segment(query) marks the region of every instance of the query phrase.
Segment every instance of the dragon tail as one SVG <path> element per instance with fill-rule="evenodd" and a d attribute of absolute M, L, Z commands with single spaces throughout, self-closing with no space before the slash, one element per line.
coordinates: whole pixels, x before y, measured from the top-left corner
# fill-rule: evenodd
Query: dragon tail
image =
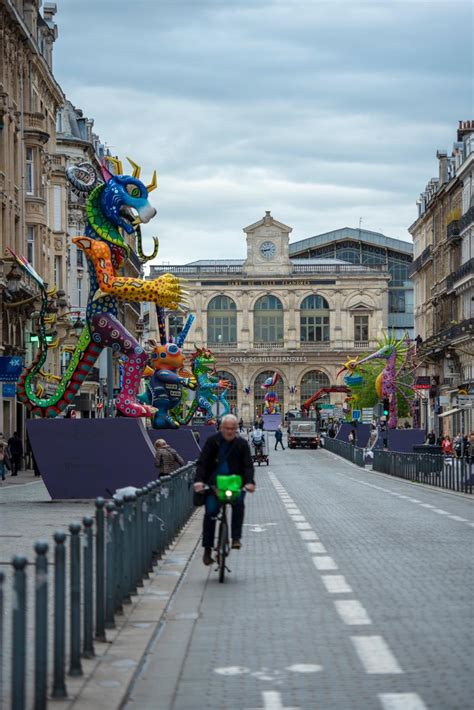
<path fill-rule="evenodd" d="M 176 417 L 180 425 L 185 425 L 189 423 L 198 408 L 198 404 L 197 399 L 194 399 L 185 417 L 180 416 Z"/>

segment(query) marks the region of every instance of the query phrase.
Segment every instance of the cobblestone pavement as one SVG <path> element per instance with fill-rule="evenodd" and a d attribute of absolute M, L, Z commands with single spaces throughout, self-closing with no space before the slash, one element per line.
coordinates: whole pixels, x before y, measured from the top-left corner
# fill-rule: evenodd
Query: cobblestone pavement
<path fill-rule="evenodd" d="M 204 568 L 198 555 L 194 558 L 130 694 L 127 709 L 192 710 L 298 709 L 384 710 L 462 710 L 471 706 L 474 689 L 472 662 L 474 573 L 472 556 L 473 502 L 465 498 L 363 471 L 326 451 L 272 451 L 270 466 L 257 469 L 258 492 L 248 497 L 244 547 L 230 556 L 231 576 L 220 586 L 215 571 Z"/>

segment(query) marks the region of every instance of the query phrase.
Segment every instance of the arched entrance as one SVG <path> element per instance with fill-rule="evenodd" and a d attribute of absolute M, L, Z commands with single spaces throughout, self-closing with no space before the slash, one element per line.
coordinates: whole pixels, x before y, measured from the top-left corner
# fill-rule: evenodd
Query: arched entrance
<path fill-rule="evenodd" d="M 319 370 L 312 370 L 303 375 L 300 386 L 300 407 L 314 394 L 321 388 L 330 386 L 330 381 L 327 375 L 323 372 Z"/>
<path fill-rule="evenodd" d="M 264 403 L 264 398 L 267 390 L 261 387 L 266 379 L 273 376 L 275 371 L 268 370 L 260 373 L 256 377 L 254 383 L 254 416 L 257 417 L 263 415 Z M 277 393 L 280 403 L 280 410 L 283 415 L 285 411 L 284 406 L 284 384 L 282 379 L 280 378 L 276 385 L 271 389 Z"/>

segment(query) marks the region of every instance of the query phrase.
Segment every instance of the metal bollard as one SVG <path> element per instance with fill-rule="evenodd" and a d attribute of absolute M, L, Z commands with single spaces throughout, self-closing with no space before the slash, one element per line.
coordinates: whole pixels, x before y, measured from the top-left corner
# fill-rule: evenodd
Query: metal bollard
<path fill-rule="evenodd" d="M 80 537 L 81 525 L 78 523 L 73 523 L 68 527 L 71 534 L 70 543 L 70 655 L 69 676 L 82 676 L 81 651 L 81 567 L 80 544 Z"/>
<path fill-rule="evenodd" d="M 3 646 L 4 632 L 4 592 L 3 588 L 5 577 L 4 573 L 0 570 L 0 708 L 4 706 L 3 702 L 4 698 L 3 696 L 4 680 L 3 666 L 4 654 Z"/>
<path fill-rule="evenodd" d="M 142 542 L 141 540 L 142 556 L 142 575 L 143 579 L 149 579 L 149 562 L 148 539 L 147 531 L 148 527 L 148 499 L 149 493 L 148 486 L 144 486 L 142 489 L 141 508 L 141 534 Z"/>
<path fill-rule="evenodd" d="M 66 595 L 66 572 L 65 543 L 66 535 L 63 531 L 59 531 L 54 534 L 55 548 L 54 593 L 54 661 L 52 698 L 63 698 L 67 697 L 67 691 L 65 683 L 65 615 L 66 603 L 65 599 Z"/>
<path fill-rule="evenodd" d="M 106 505 L 106 582 L 105 595 L 105 628 L 115 628 L 114 611 L 115 582 L 114 569 L 114 547 L 113 524 L 113 518 L 115 514 L 115 504 L 109 501 Z"/>
<path fill-rule="evenodd" d="M 147 487 L 146 506 L 147 506 L 146 513 L 145 538 L 146 542 L 146 568 L 148 573 L 152 573 L 154 564 L 153 557 L 152 530 L 153 530 L 153 509 L 152 511 L 153 502 L 154 484 L 150 483 Z"/>
<path fill-rule="evenodd" d="M 37 556 L 35 566 L 35 671 L 34 710 L 45 710 L 47 703 L 48 630 L 48 562 L 47 557 L 48 543 L 44 541 L 37 541 L 34 547 Z"/>
<path fill-rule="evenodd" d="M 25 568 L 27 564 L 27 559 L 23 556 L 15 556 L 12 561 L 14 571 L 13 594 L 14 595 L 13 604 L 12 647 L 12 701 L 11 706 L 12 710 L 24 710 L 26 701 L 25 692 L 26 652 L 26 573 Z"/>
<path fill-rule="evenodd" d="M 93 642 L 93 528 L 93 518 L 86 515 L 83 519 L 84 532 L 83 543 L 84 556 L 83 575 L 84 594 L 83 603 L 83 647 L 82 656 L 85 658 L 93 658 L 95 654 Z"/>
<path fill-rule="evenodd" d="M 129 525 L 130 543 L 130 577 L 131 581 L 130 594 L 133 595 L 137 594 L 137 551 L 136 510 L 137 495 L 133 494 L 129 496 L 130 507 L 129 508 L 129 519 L 130 527 Z"/>
<path fill-rule="evenodd" d="M 137 587 L 143 587 L 143 557 L 142 534 L 142 504 L 143 492 L 141 488 L 136 491 L 135 516 L 135 536 L 136 546 L 135 569 L 135 576 Z"/>
<path fill-rule="evenodd" d="M 131 603 L 131 590 L 132 586 L 131 573 L 131 557 L 132 553 L 131 526 L 131 505 L 130 496 L 124 496 L 123 515 L 123 572 L 122 583 L 123 587 L 122 592 L 122 599 L 123 603 Z"/>
<path fill-rule="evenodd" d="M 123 613 L 122 597 L 123 591 L 123 576 L 124 572 L 123 563 L 123 532 L 124 528 L 123 513 L 123 503 L 121 499 L 115 500 L 116 514 L 113 519 L 114 553 L 114 577 L 115 581 L 114 602 L 114 608 L 116 613 Z"/>
<path fill-rule="evenodd" d="M 95 501 L 96 513 L 95 517 L 96 521 L 96 615 L 96 626 L 95 633 L 96 639 L 106 642 L 105 627 L 105 578 L 104 521 L 104 512 L 105 500 L 100 497 Z"/>

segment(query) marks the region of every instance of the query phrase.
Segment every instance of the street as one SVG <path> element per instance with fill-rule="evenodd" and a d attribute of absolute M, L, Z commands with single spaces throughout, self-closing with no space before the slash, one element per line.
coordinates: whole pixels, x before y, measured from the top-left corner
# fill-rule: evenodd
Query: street
<path fill-rule="evenodd" d="M 366 472 L 325 451 L 271 451 L 270 466 L 257 468 L 257 494 L 247 497 L 246 524 L 242 551 L 232 553 L 228 564 L 232 570 L 224 585 L 219 585 L 215 571 L 204 568 L 198 548 L 131 689 L 127 710 L 151 707 L 166 710 L 314 709 L 459 710 L 471 707 L 474 688 L 472 665 L 473 613 L 473 502 L 463 497 Z"/>

